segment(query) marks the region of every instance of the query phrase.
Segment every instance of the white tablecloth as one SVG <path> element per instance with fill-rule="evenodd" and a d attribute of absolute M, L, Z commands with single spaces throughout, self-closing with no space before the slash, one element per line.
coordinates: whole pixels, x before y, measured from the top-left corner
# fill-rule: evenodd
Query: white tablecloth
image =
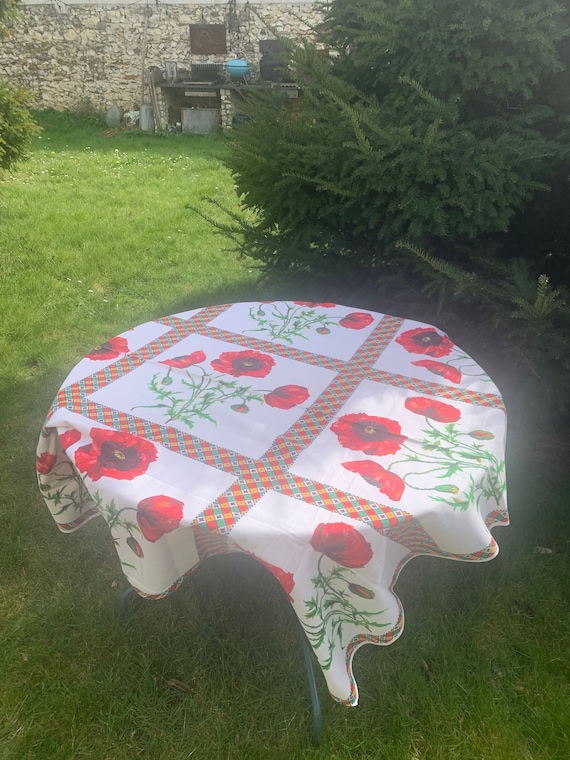
<path fill-rule="evenodd" d="M 175 589 L 200 561 L 215 553 L 240 550 L 256 558 L 276 576 L 300 619 L 320 663 L 332 696 L 345 704 L 356 705 L 358 693 L 351 666 L 355 650 L 364 643 L 389 644 L 403 631 L 403 610 L 393 588 L 402 565 L 421 553 L 466 561 L 490 560 L 499 551 L 489 529 L 507 523 L 504 465 L 505 411 L 497 388 L 481 368 L 438 328 L 408 320 L 330 303 L 258 302 L 206 307 L 140 325 L 95 348 L 70 373 L 51 408 L 37 448 L 37 469 L 41 491 L 61 531 L 70 532 L 100 513 L 106 520 L 126 577 L 142 596 L 159 597 Z"/>

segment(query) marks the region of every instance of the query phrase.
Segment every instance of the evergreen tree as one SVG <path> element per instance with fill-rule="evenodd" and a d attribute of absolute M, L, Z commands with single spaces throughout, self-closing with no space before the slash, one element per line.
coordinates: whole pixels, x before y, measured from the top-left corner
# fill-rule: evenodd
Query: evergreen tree
<path fill-rule="evenodd" d="M 27 108 L 30 100 L 29 94 L 21 88 L 12 86 L 9 82 L 0 77 L 0 170 L 9 168 L 16 162 L 25 157 L 30 138 L 37 130 L 37 126 L 32 119 Z M 17 5 L 15 0 L 0 0 L 0 39 L 8 36 L 9 32 L 7 24 L 16 18 L 17 12 Z"/>
<path fill-rule="evenodd" d="M 245 227 L 246 248 L 267 263 L 316 268 L 324 263 L 356 269 L 386 265 L 388 245 L 400 237 L 424 244 L 463 240 L 508 229 L 509 221 L 545 184 L 554 162 L 563 157 L 562 125 L 551 108 L 541 101 L 541 84 L 563 68 L 555 43 L 569 34 L 563 9 L 550 0 L 349 0 L 331 0 L 321 34 L 334 55 L 327 61 L 310 45 L 291 51 L 303 97 L 286 105 L 275 95 L 248 97 L 243 107 L 251 120 L 235 133 L 230 164 L 246 206 L 257 212 L 257 223 Z"/>
<path fill-rule="evenodd" d="M 416 80 L 440 98 L 457 97 L 465 110 L 474 103 L 491 114 L 496 112 L 506 118 L 514 116 L 525 100 L 532 98 L 534 89 L 544 77 L 561 70 L 562 66 L 555 43 L 568 34 L 562 21 L 563 5 L 549 0 L 430 0 L 333 0 L 326 15 L 329 42 L 342 53 L 336 65 L 339 75 L 367 91 L 394 97 L 398 92 L 397 83 L 400 77 Z"/>
<path fill-rule="evenodd" d="M 489 349 L 496 348 L 511 376 L 511 393 L 524 388 L 518 411 L 527 416 L 530 408 L 555 416 L 570 399 L 570 295 L 566 285 L 570 269 L 570 251 L 560 251 L 556 272 L 542 268 L 554 259 L 549 249 L 545 256 L 504 245 L 512 219 L 527 216 L 526 228 L 533 228 L 532 211 L 548 219 L 548 186 L 568 187 L 570 152 L 570 99 L 559 96 L 563 48 L 570 59 L 568 9 L 550 0 L 333 0 L 324 7 L 325 20 L 320 33 L 331 55 L 323 57 L 312 45 L 291 49 L 291 65 L 302 91 L 298 100 L 244 90 L 244 110 L 250 120 L 234 131 L 230 163 L 245 210 L 223 229 L 245 253 L 262 261 L 266 268 L 289 268 L 349 276 L 375 284 L 383 301 L 396 296 L 402 310 L 420 311 L 427 322 L 440 304 L 439 325 L 448 316 L 457 334 L 474 335 Z"/>
<path fill-rule="evenodd" d="M 6 22 L 10 22 L 17 16 L 17 4 L 16 0 L 0 0 L 0 39 L 8 35 L 8 31 L 6 26 Z"/>

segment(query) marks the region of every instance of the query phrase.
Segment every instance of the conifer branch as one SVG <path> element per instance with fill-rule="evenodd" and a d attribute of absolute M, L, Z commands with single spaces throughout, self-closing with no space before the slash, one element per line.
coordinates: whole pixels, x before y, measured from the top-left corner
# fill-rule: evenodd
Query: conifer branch
<path fill-rule="evenodd" d="M 342 113 L 346 116 L 350 123 L 357 141 L 363 152 L 371 154 L 373 150 L 369 140 L 368 140 L 363 131 L 357 114 L 354 108 L 353 108 L 333 92 L 330 90 L 326 89 L 322 91 L 326 97 L 330 98 L 340 109 Z"/>
<path fill-rule="evenodd" d="M 426 102 L 433 107 L 453 124 L 457 122 L 459 115 L 457 104 L 457 98 L 447 103 L 431 94 L 416 80 L 405 76 L 399 76 L 397 82 L 408 85 Z"/>
<path fill-rule="evenodd" d="M 291 178 L 295 178 L 314 186 L 321 191 L 329 191 L 341 197 L 349 198 L 353 198 L 357 197 L 357 194 L 346 189 L 343 189 L 329 181 L 312 177 L 306 174 L 291 172 L 287 172 L 282 175 Z"/>

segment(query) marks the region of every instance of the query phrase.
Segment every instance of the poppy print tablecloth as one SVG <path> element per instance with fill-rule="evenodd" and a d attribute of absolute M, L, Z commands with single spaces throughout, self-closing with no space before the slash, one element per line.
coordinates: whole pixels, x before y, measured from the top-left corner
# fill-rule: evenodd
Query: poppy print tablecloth
<path fill-rule="evenodd" d="M 426 554 L 466 561 L 488 561 L 499 551 L 490 528 L 508 524 L 504 462 L 505 410 L 497 388 L 483 370 L 438 328 L 409 320 L 334 304 L 297 302 L 239 303 L 201 308 L 139 325 L 95 348 L 72 370 L 55 399 L 40 437 L 36 464 L 41 491 L 60 530 L 70 533 L 98 514 L 105 517 L 127 580 L 142 596 L 160 597 L 175 589 L 200 561 L 214 554 L 235 551 L 251 554 L 276 577 L 295 610 L 320 663 L 332 696 L 347 705 L 357 704 L 358 694 L 352 671 L 353 654 L 363 643 L 390 644 L 403 629 L 403 610 L 393 588 L 402 565 L 415 555 Z"/>

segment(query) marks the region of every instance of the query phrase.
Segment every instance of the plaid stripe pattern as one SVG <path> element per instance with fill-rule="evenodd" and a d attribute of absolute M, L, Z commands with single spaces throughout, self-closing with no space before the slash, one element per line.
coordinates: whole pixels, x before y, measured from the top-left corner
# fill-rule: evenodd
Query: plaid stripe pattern
<path fill-rule="evenodd" d="M 486 516 L 485 521 L 486 526 L 489 528 L 497 524 L 509 524 L 509 517 L 506 511 L 501 509 L 493 511 Z"/>
<path fill-rule="evenodd" d="M 384 535 L 391 540 L 402 545 L 407 547 L 410 551 L 419 554 L 430 554 L 439 552 L 438 546 L 431 538 L 424 529 L 420 522 L 416 518 L 412 518 L 404 527 L 396 526 L 385 531 Z"/>
<path fill-rule="evenodd" d="M 358 698 L 356 683 L 352 671 L 352 660 L 354 655 L 358 648 L 365 644 L 385 645 L 389 644 L 399 636 L 403 629 L 404 620 L 401 606 L 397 622 L 389 631 L 381 635 L 365 634 L 360 634 L 354 637 L 347 646 L 345 652 L 345 663 L 350 685 L 350 696 L 345 700 L 339 699 L 332 694 L 333 699 L 341 704 L 348 706 L 354 705 Z"/>
<path fill-rule="evenodd" d="M 215 555 L 232 553 L 235 549 L 227 536 L 214 534 L 205 529 L 194 529 L 194 536 L 198 553 L 201 561 Z"/>
<path fill-rule="evenodd" d="M 153 600 L 159 600 L 166 597 L 178 589 L 189 575 L 196 569 L 197 565 L 195 565 L 171 584 L 168 589 L 159 594 L 149 594 L 140 590 L 135 587 L 133 587 L 138 595 L 143 598 Z"/>
<path fill-rule="evenodd" d="M 116 430 L 125 431 L 137 436 L 151 440 L 174 452 L 232 474 L 242 474 L 244 470 L 250 467 L 249 460 L 238 453 L 218 447 L 194 436 L 186 434 L 174 428 L 165 426 L 107 407 L 84 398 L 72 409 L 87 418 Z"/>
<path fill-rule="evenodd" d="M 187 319 L 183 319 L 176 315 L 169 316 L 156 320 L 157 322 L 182 331 L 186 335 L 192 332 L 200 332 L 200 325 L 207 325 L 210 321 L 230 308 L 232 304 L 225 304 L 205 307 Z"/>
<path fill-rule="evenodd" d="M 357 351 L 351 359 L 351 368 L 358 377 L 369 377 L 372 365 L 376 362 L 384 350 L 389 345 L 402 324 L 405 320 L 385 315 L 379 323 L 368 339 Z"/>
<path fill-rule="evenodd" d="M 92 507 L 81 513 L 78 517 L 71 521 L 66 523 L 58 523 L 58 529 L 62 532 L 72 532 L 89 520 L 100 514 L 96 507 Z"/>
<path fill-rule="evenodd" d="M 403 388 L 424 394 L 433 395 L 447 399 L 505 410 L 503 402 L 499 396 L 492 394 L 484 394 L 473 391 L 469 391 L 427 382 L 417 379 L 396 374 L 393 374 L 378 370 L 374 370 L 368 374 L 369 379 L 382 383 Z"/>
<path fill-rule="evenodd" d="M 347 361 L 259 337 L 254 331 L 232 332 L 232 321 L 228 316 L 223 322 L 225 330 L 211 323 L 233 306 L 228 304 L 203 308 L 187 316 L 174 315 L 155 321 L 167 329 L 163 334 L 103 367 L 97 361 L 81 363 L 90 375 L 60 390 L 49 412 L 48 421 L 58 409 L 67 409 L 99 425 L 139 437 L 210 468 L 233 476 L 232 484 L 214 499 L 192 522 L 195 551 L 186 545 L 187 559 L 177 572 L 194 562 L 239 550 L 231 537 L 232 528 L 267 494 L 276 494 L 364 524 L 405 549 L 385 554 L 391 567 L 398 562 L 391 580 L 392 588 L 403 565 L 413 556 L 430 555 L 465 561 L 483 561 L 496 556 L 498 546 L 489 534 L 489 544 L 472 553 L 462 554 L 443 551 L 414 516 L 402 509 L 363 498 L 314 479 L 294 474 L 291 470 L 297 459 L 328 427 L 355 393 L 365 381 L 437 398 L 505 411 L 499 394 L 476 392 L 411 376 L 375 369 L 379 359 L 399 333 L 405 320 L 383 314 L 365 341 L 349 329 L 341 340 L 344 347 L 361 343 Z M 161 361 L 162 355 L 193 335 L 219 342 L 219 351 L 249 349 L 327 371 L 332 380 L 309 407 L 298 407 L 299 419 L 274 439 L 263 454 L 256 458 L 249 457 L 168 425 L 158 423 L 144 418 L 143 400 L 124 401 L 130 388 L 120 383 L 107 394 L 92 395 L 152 361 Z M 403 611 L 399 601 L 397 620 L 385 614 L 386 627 L 373 634 L 365 624 L 355 623 L 349 634 L 359 633 L 340 645 L 336 664 L 347 671 L 349 689 L 333 699 L 350 706 L 358 701 L 358 692 L 352 669 L 353 654 L 364 644 L 387 645 L 403 631 Z M 98 514 L 98 509 L 89 501 L 83 513 L 58 526 L 62 532 L 71 532 Z M 141 597 L 160 599 L 176 590 L 195 568 L 195 564 L 160 594 L 149 594 L 134 588 Z M 487 529 L 509 521 L 505 509 L 495 509 L 484 518 Z M 116 404 L 128 408 L 127 412 L 99 402 L 104 397 L 117 399 Z M 343 326 L 356 329 L 371 320 L 352 319 Z M 277 362 L 275 376 L 285 377 L 284 362 Z M 185 354 L 192 351 L 193 340 L 188 340 L 178 353 Z M 134 388 L 138 377 L 149 380 L 148 369 L 132 377 Z M 327 374 L 313 369 L 311 377 L 323 378 Z M 330 334 L 328 328 L 319 330 L 319 336 Z M 334 339 L 340 332 L 331 334 L 331 347 L 335 347 Z M 169 367 L 167 385 L 173 383 Z M 402 393 L 393 393 L 401 404 Z M 294 383 L 296 371 L 288 372 Z M 384 549 L 388 542 L 377 538 Z M 149 337 L 159 332 L 155 326 Z M 245 405 L 236 411 L 248 411 Z"/>
<path fill-rule="evenodd" d="M 477 552 L 468 554 L 460 554 L 443 551 L 427 533 L 419 521 L 412 517 L 410 521 L 403 526 L 397 526 L 384 531 L 384 535 L 395 542 L 407 547 L 414 556 L 422 554 L 429 555 L 435 555 L 446 558 L 467 561 L 481 561 L 493 557 L 497 552 L 498 548 L 493 538 L 486 547 Z M 397 577 L 397 572 L 394 577 L 394 583 Z"/>
<path fill-rule="evenodd" d="M 285 481 L 281 481 L 274 489 L 295 499 L 339 513 L 351 518 L 358 519 L 370 525 L 378 531 L 383 532 L 392 527 L 400 525 L 404 525 L 413 520 L 412 516 L 403 510 L 374 503 L 323 484 L 311 480 L 290 475 Z"/>
<path fill-rule="evenodd" d="M 325 484 L 291 475 L 288 469 L 301 452 L 321 434 L 364 379 L 434 396 L 503 409 L 502 400 L 496 395 L 477 393 L 373 369 L 374 365 L 400 329 L 405 320 L 385 315 L 348 362 L 250 336 L 218 329 L 211 324 L 212 320 L 229 309 L 232 305 L 209 306 L 185 319 L 175 315 L 156 321 L 170 328 L 168 332 L 80 381 L 60 390 L 48 418 L 59 408 L 65 407 L 100 424 L 151 440 L 177 453 L 236 476 L 238 480 L 195 519 L 194 526 L 221 536 L 227 535 L 239 519 L 270 490 L 342 515 L 363 521 L 390 538 L 418 553 L 442 553 L 414 517 L 404 511 L 341 492 Z M 89 395 L 119 379 L 194 333 L 334 371 L 335 378 L 315 402 L 290 429 L 276 439 L 262 458 L 254 460 L 173 428 L 91 401 Z M 498 512 L 488 517 L 489 522 L 506 521 L 506 513 Z"/>

